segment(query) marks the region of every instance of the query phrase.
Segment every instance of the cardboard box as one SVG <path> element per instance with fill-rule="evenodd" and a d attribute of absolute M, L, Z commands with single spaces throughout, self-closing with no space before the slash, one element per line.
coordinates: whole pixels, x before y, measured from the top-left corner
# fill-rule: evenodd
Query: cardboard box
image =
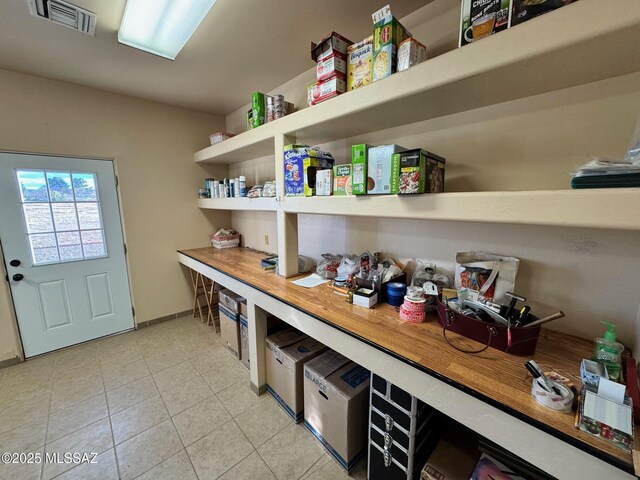
<path fill-rule="evenodd" d="M 317 43 L 311 43 L 311 57 L 314 62 L 319 62 L 331 55 L 338 55 L 345 59 L 346 55 L 347 47 L 353 43 L 349 40 L 335 32 L 331 32 Z"/>
<path fill-rule="evenodd" d="M 389 5 L 372 14 L 373 24 L 373 82 L 383 79 L 396 72 L 397 54 L 397 50 L 400 43 L 411 35 L 408 31 L 396 18 L 392 16 Z"/>
<path fill-rule="evenodd" d="M 324 345 L 293 328 L 289 328 L 266 338 L 266 371 L 267 389 L 294 421 L 299 422 L 303 419 L 304 404 L 303 399 L 303 384 L 302 380 L 304 363 L 326 350 Z"/>
<path fill-rule="evenodd" d="M 225 307 L 228 310 L 235 314 L 240 313 L 240 305 L 245 299 L 239 295 L 227 289 L 223 289 L 219 291 L 219 303 Z"/>
<path fill-rule="evenodd" d="M 305 427 L 314 435 L 345 470 L 350 471 L 364 455 L 367 438 L 367 430 L 369 399 L 369 386 L 370 372 L 334 351 L 330 350 L 304 364 L 304 409 Z"/>
<path fill-rule="evenodd" d="M 444 192 L 445 173 L 446 159 L 430 152 L 426 152 L 427 155 L 425 159 L 426 164 L 425 185 L 425 193 L 440 193 Z"/>
<path fill-rule="evenodd" d="M 437 155 L 422 149 L 414 149 L 403 152 L 393 154 L 392 161 L 393 179 L 391 189 L 392 193 L 405 194 L 436 193 L 443 190 L 444 178 L 444 171 L 445 159 Z M 433 188 L 431 180 L 433 177 Z M 442 163 L 442 167 L 438 166 Z"/>
<path fill-rule="evenodd" d="M 318 168 L 332 169 L 334 160 L 330 153 L 321 151 L 313 147 L 302 145 L 289 145 L 285 147 L 284 160 L 285 192 L 285 196 L 312 196 L 315 192 L 315 173 Z M 312 167 L 310 172 L 308 167 Z"/>
<path fill-rule="evenodd" d="M 346 75 L 347 73 L 347 64 L 344 58 L 336 55 L 337 54 L 332 54 L 317 62 L 317 80 L 322 81 L 331 77 L 337 74 Z"/>
<path fill-rule="evenodd" d="M 487 2 L 480 2 L 472 0 L 462 0 L 461 13 L 461 25 L 459 39 L 459 46 L 466 45 L 474 41 L 491 35 L 494 33 L 507 29 L 510 23 L 512 6 L 512 0 L 498 0 Z"/>
<path fill-rule="evenodd" d="M 378 295 L 376 291 L 371 289 L 363 288 L 359 288 L 353 292 L 353 305 L 360 306 L 368 308 L 373 308 L 378 302 Z"/>
<path fill-rule="evenodd" d="M 510 26 L 514 26 L 518 24 L 522 23 L 535 17 L 572 3 L 578 0 L 544 0 L 536 2 L 521 0 L 512 0 L 512 13 L 510 21 Z"/>
<path fill-rule="evenodd" d="M 236 358 L 241 359 L 241 353 L 239 317 L 238 314 L 230 311 L 221 304 L 219 304 L 219 317 L 221 332 L 221 342 L 227 349 L 233 353 Z"/>
<path fill-rule="evenodd" d="M 251 120 L 252 124 L 252 129 L 262 125 L 266 124 L 266 113 L 265 94 L 258 92 L 254 92 L 252 95 L 252 116 Z"/>
<path fill-rule="evenodd" d="M 426 60 L 427 56 L 426 46 L 411 37 L 410 37 L 400 43 L 398 50 L 397 71 L 399 72 L 405 70 Z"/>
<path fill-rule="evenodd" d="M 372 83 L 373 45 L 373 35 L 359 42 L 349 46 L 347 50 L 347 90 L 350 91 L 368 85 Z"/>
<path fill-rule="evenodd" d="M 368 188 L 367 167 L 368 155 L 368 151 L 372 146 L 365 144 L 352 145 L 352 193 L 355 195 L 363 195 L 367 194 Z"/>
<path fill-rule="evenodd" d="M 315 105 L 329 99 L 339 95 L 346 91 L 346 76 L 341 73 L 336 73 L 336 74 L 314 85 L 311 94 L 312 99 L 311 101 L 311 105 Z"/>
<path fill-rule="evenodd" d="M 248 321 L 247 317 L 241 314 L 239 317 L 240 327 L 240 359 L 247 369 L 250 369 L 249 339 L 248 325 Z"/>
<path fill-rule="evenodd" d="M 243 298 L 241 301 L 240 306 L 240 312 L 238 312 L 246 318 L 248 318 L 248 312 L 247 303 L 246 299 Z"/>
<path fill-rule="evenodd" d="M 392 194 L 391 187 L 392 180 L 395 176 L 392 170 L 392 157 L 394 153 L 406 150 L 405 148 L 394 144 L 374 147 L 368 148 L 367 171 L 367 194 Z"/>
<path fill-rule="evenodd" d="M 352 172 L 352 164 L 346 164 L 344 165 L 337 165 L 333 167 L 333 195 L 341 196 L 350 195 L 352 194 L 352 182 L 351 178 Z"/>
<path fill-rule="evenodd" d="M 447 480 L 470 479 L 480 456 L 478 448 L 478 436 L 471 430 L 456 422 L 451 422 L 442 438 L 431 454 L 421 473 L 421 480 Z"/>
<path fill-rule="evenodd" d="M 320 170 L 316 171 L 316 196 L 329 196 L 332 194 L 333 186 L 333 170 L 328 169 L 326 170 Z"/>

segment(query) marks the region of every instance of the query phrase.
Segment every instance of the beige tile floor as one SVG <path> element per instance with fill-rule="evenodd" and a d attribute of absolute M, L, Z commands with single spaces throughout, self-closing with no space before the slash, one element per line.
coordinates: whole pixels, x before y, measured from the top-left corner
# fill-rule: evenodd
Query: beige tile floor
<path fill-rule="evenodd" d="M 52 454 L 71 452 L 98 454 L 93 464 L 36 463 L 21 465 L 0 464 L 0 479 L 20 480 L 27 479 L 107 479 L 252 480 L 336 480 L 349 478 L 301 425 L 295 425 L 269 395 L 257 396 L 250 391 L 248 371 L 219 343 L 219 334 L 189 316 L 146 328 L 83 344 L 0 370 L 0 452 Z M 366 479 L 366 465 L 362 461 L 351 478 Z"/>

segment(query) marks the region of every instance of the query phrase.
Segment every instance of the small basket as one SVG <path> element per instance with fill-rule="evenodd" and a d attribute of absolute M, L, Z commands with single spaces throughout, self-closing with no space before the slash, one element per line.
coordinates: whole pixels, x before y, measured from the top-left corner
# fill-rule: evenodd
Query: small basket
<path fill-rule="evenodd" d="M 239 246 L 240 242 L 241 235 L 238 233 L 234 234 L 226 235 L 220 235 L 214 234 L 210 235 L 211 243 L 214 248 L 221 249 L 234 248 Z"/>

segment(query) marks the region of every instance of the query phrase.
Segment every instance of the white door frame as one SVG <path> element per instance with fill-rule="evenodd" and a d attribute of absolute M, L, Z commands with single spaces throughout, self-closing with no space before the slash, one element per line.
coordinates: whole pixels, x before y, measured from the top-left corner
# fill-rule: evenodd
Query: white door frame
<path fill-rule="evenodd" d="M 0 153 L 42 156 L 66 158 L 85 160 L 92 160 L 107 161 L 112 163 L 115 175 L 117 180 L 115 188 L 122 235 L 125 245 L 127 245 L 127 252 L 125 255 L 125 266 L 127 273 L 127 285 L 133 309 L 133 319 L 134 321 L 133 330 L 137 330 L 137 325 L 133 292 L 131 281 L 131 270 L 129 260 L 129 250 L 124 221 L 124 211 L 122 205 L 120 191 L 118 167 L 118 158 L 113 158 L 99 157 L 87 155 L 67 154 L 10 150 L 0 149 Z M 18 337 L 18 354 L 23 362 L 26 361 L 25 356 L 21 330 L 18 320 L 12 291 L 7 280 L 6 285 L 9 294 L 10 308 L 13 318 L 12 318 Z M 5 277 L 8 280 L 8 273 L 4 251 L 0 239 L 0 256 L 2 260 L 2 266 Z M 30 357 L 30 359 L 49 354 L 72 346 Z M 89 340 L 79 344 L 86 343 L 94 340 Z"/>

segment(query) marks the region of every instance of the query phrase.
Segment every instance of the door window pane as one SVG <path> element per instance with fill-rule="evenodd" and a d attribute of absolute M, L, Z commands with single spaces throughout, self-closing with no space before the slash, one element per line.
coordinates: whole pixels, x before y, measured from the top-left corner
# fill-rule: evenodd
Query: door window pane
<path fill-rule="evenodd" d="M 16 175 L 21 196 L 26 229 L 34 265 L 46 264 L 96 258 L 107 256 L 104 231 L 102 222 L 97 181 L 95 173 L 49 171 L 43 170 L 17 170 Z"/>
<path fill-rule="evenodd" d="M 91 173 L 72 173 L 73 188 L 75 193 L 75 198 L 77 202 L 92 201 L 97 201 L 97 196 L 95 175 Z"/>
<path fill-rule="evenodd" d="M 55 232 L 78 230 L 78 222 L 75 203 L 52 203 L 51 207 L 55 224 Z"/>
<path fill-rule="evenodd" d="M 53 223 L 51 215 L 50 204 L 48 203 L 23 203 L 23 210 L 28 234 L 37 233 L 53 232 Z"/>
<path fill-rule="evenodd" d="M 74 231 L 70 232 L 56 233 L 60 257 L 61 261 L 83 259 L 83 254 L 82 247 L 80 243 L 80 235 L 78 231 Z"/>
<path fill-rule="evenodd" d="M 74 199 L 70 173 L 66 172 L 46 172 L 47 179 L 49 187 L 50 197 L 50 202 L 69 201 L 74 201 Z"/>
<path fill-rule="evenodd" d="M 46 234 L 39 234 L 29 235 L 29 238 L 32 254 L 34 264 L 54 263 L 60 260 L 57 247 L 56 238 L 54 233 L 48 233 Z"/>
<path fill-rule="evenodd" d="M 87 231 L 82 231 L 82 244 L 85 258 L 90 257 L 98 257 L 105 256 L 106 254 L 102 230 L 89 230 Z"/>
<path fill-rule="evenodd" d="M 97 203 L 91 202 L 81 203 L 76 204 L 77 207 L 78 217 L 80 225 L 80 229 L 84 230 L 101 228 L 101 223 L 99 211 Z"/>
<path fill-rule="evenodd" d="M 39 171 L 23 170 L 17 172 L 17 177 L 22 200 L 22 202 L 48 202 L 49 200 L 47 186 L 44 171 Z"/>

